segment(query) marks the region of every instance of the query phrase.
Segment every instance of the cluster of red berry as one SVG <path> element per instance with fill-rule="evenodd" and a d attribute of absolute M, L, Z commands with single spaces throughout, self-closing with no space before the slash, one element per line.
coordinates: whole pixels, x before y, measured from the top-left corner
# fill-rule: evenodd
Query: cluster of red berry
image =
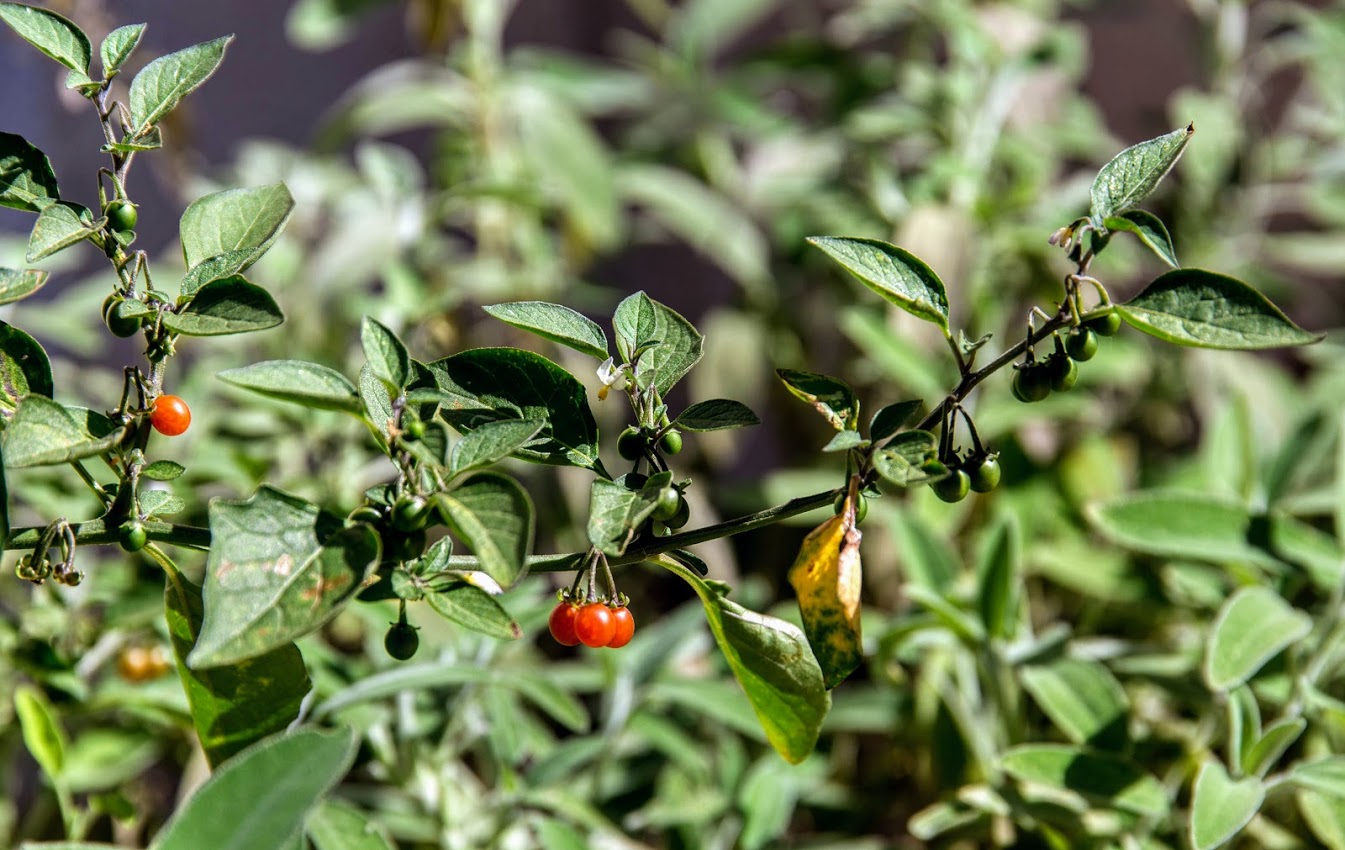
<path fill-rule="evenodd" d="M 625 605 L 609 601 L 591 601 L 580 603 L 572 600 L 563 593 L 561 601 L 552 612 L 549 618 L 549 628 L 553 637 L 561 644 L 571 647 L 580 643 L 590 647 L 622 648 L 632 640 L 635 626 L 633 616 Z"/>

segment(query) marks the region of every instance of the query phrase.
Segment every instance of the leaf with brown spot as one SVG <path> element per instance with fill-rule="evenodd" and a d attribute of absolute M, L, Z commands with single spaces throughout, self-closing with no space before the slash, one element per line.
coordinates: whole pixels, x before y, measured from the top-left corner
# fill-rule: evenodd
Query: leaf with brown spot
<path fill-rule="evenodd" d="M 789 580 L 796 592 L 808 640 L 822 670 L 826 687 L 833 688 L 858 667 L 863 658 L 860 619 L 860 596 L 862 573 L 859 546 L 862 534 L 854 525 L 854 494 L 848 494 L 841 513 L 828 519 L 807 536 L 789 573 Z"/>

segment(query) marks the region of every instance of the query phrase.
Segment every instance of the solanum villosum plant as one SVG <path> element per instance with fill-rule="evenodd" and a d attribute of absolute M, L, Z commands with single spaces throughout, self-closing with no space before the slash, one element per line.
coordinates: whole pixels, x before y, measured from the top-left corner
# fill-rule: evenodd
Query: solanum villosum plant
<path fill-rule="evenodd" d="M 1181 268 L 1163 221 L 1138 207 L 1173 166 L 1196 130 L 1190 125 L 1124 150 L 1096 174 L 1088 213 L 1048 236 L 1072 264 L 1054 304 L 1025 313 L 1020 334 L 999 347 L 959 331 L 943 281 L 918 257 L 885 241 L 827 236 L 809 240 L 879 297 L 938 328 L 960 377 L 941 400 L 899 399 L 864 417 L 855 390 L 837 378 L 793 368 L 778 369 L 780 381 L 835 428 L 836 486 L 728 521 L 698 525 L 684 493 L 698 485 L 677 470 L 682 443 L 700 433 L 756 425 L 758 416 L 736 399 L 703 399 L 673 410 L 669 393 L 701 359 L 703 335 L 676 310 L 637 291 L 616 305 L 607 328 L 565 305 L 533 301 L 489 305 L 491 317 L 592 358 L 591 371 L 576 375 L 539 353 L 508 347 L 470 349 L 435 360 L 416 359 L 392 330 L 368 317 L 360 328 L 365 364 L 357 376 L 300 359 L 241 364 L 218 375 L 225 383 L 301 407 L 347 414 L 365 424 L 389 474 L 356 505 L 320 505 L 265 485 L 247 499 L 213 499 L 207 529 L 172 522 L 181 503 L 145 482 L 176 479 L 185 467 L 156 457 L 156 447 L 191 426 L 190 400 L 174 395 L 174 355 L 200 338 L 268 330 L 284 320 L 274 298 L 245 275 L 281 233 L 294 203 L 284 184 L 226 190 L 197 199 L 185 211 L 178 229 L 187 272 L 178 281 L 155 277 L 151 256 L 134 247 L 138 219 L 131 165 L 166 144 L 160 121 L 220 66 L 229 37 L 161 56 L 136 73 L 122 102 L 112 85 L 140 40 L 143 24 L 115 29 L 100 46 L 101 77 L 91 76 L 92 46 L 77 26 L 48 10 L 2 2 L 0 17 L 14 32 L 69 70 L 68 85 L 87 98 L 102 130 L 109 164 L 97 172 L 98 209 L 65 200 L 46 155 L 18 135 L 0 134 L 0 204 L 36 215 L 26 254 L 31 263 L 85 243 L 102 252 L 117 275 L 102 310 L 109 333 L 144 341 L 144 360 L 126 367 L 121 392 L 96 411 L 61 403 L 42 344 L 15 326 L 0 325 L 5 467 L 68 466 L 102 504 L 101 515 L 10 529 L 7 496 L 0 504 L 4 548 L 21 551 L 19 579 L 78 585 L 80 550 L 109 544 L 146 555 L 165 572 L 165 617 L 200 744 L 217 773 L 154 841 L 164 849 L 193 847 L 213 807 L 236 805 L 256 777 L 293 780 L 292 804 L 226 826 L 235 846 L 275 846 L 298 829 L 308 806 L 341 778 L 354 757 L 354 733 L 286 729 L 305 716 L 308 673 L 295 643 L 353 603 L 396 599 L 399 615 L 386 634 L 386 652 L 404 661 L 419 648 L 414 618 L 437 616 L 506 641 L 522 631 L 493 593 L 540 573 L 567 574 L 549 629 L 562 644 L 618 648 L 640 637 L 617 579 L 631 564 L 654 563 L 684 579 L 703 603 L 708 626 L 776 751 L 793 763 L 812 753 L 836 688 L 863 663 L 861 525 L 870 501 L 925 487 L 949 503 L 993 490 L 1001 483 L 996 448 L 981 441 L 967 399 L 997 372 L 1023 403 L 1064 391 L 1125 325 L 1176 345 L 1255 350 L 1316 341 L 1250 285 L 1215 272 Z M 1312 621 L 1269 590 L 1247 589 L 1227 607 L 1208 675 L 1238 718 L 1239 761 L 1231 768 L 1210 760 L 1193 780 L 1189 835 L 1194 847 L 1216 847 L 1245 827 L 1269 793 L 1293 783 L 1329 795 L 1340 789 L 1341 759 L 1299 764 L 1277 778 L 1265 778 L 1305 725 L 1300 705 L 1262 733 L 1254 696 L 1241 685 L 1271 656 L 1308 634 Z M 995 792 L 1005 811 L 1024 818 L 1041 802 L 1002 796 L 1009 778 L 1096 800 L 1134 836 L 1158 833 L 1176 795 L 1092 726 L 1119 687 L 1101 664 L 1069 659 L 1023 672 L 1023 685 L 1074 744 L 1024 743 L 1003 753 Z M 835 514 L 807 535 L 790 572 L 804 628 L 741 606 L 690 546 L 773 524 L 827 505 Z M 583 469 L 592 475 L 585 551 L 535 555 L 533 500 L 517 480 L 495 467 L 505 458 Z M 961 630 L 999 651 L 1022 636 L 1011 530 L 998 537 L 978 598 L 981 619 Z M 1136 238 L 1172 268 L 1128 301 L 1115 304 L 1091 266 L 1117 236 Z M 74 800 L 62 788 L 60 730 L 40 692 L 25 687 L 14 698 L 27 743 L 56 789 L 70 832 L 79 832 Z M 630 425 L 613 441 L 623 468 L 604 466 L 592 403 L 629 405 Z M 0 303 L 18 302 L 48 282 L 42 270 L 0 269 Z M 915 829 L 933 837 L 968 820 L 966 802 L 927 811 Z M 194 585 L 174 561 L 175 546 L 209 551 L 204 586 Z M 1127 528 L 1122 509 L 1100 517 L 1102 525 Z M 963 615 L 925 600 L 953 623 Z"/>

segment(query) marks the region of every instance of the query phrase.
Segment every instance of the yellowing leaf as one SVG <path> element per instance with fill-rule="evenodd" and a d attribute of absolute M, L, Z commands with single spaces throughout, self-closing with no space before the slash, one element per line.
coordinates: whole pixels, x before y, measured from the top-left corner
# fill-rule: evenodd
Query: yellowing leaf
<path fill-rule="evenodd" d="M 822 670 L 826 687 L 830 689 L 844 680 L 862 661 L 860 619 L 861 563 L 859 549 L 861 534 L 854 525 L 853 495 L 849 495 L 841 513 L 827 520 L 806 537 L 789 574 L 789 580 L 796 592 L 808 640 Z"/>

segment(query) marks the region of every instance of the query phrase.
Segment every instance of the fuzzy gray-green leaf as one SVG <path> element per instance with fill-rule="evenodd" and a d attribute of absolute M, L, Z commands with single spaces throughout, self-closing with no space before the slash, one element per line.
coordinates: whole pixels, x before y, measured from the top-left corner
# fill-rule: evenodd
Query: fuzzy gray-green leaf
<path fill-rule="evenodd" d="M 1166 273 L 1154 281 L 1142 292 L 1117 308 L 1123 319 L 1132 326 L 1155 337 L 1181 345 L 1220 349 L 1251 350 L 1310 344 L 1320 340 L 1322 335 L 1309 332 L 1296 325 L 1266 297 L 1242 281 L 1226 276 L 1198 269 L 1178 269 Z"/>
<path fill-rule="evenodd" d="M 808 241 L 822 250 L 859 279 L 864 284 L 890 302 L 918 317 L 934 323 L 947 335 L 949 329 L 949 304 L 944 284 L 928 265 L 904 249 L 878 240 L 870 239 L 831 237 L 809 237 Z"/>
<path fill-rule="evenodd" d="M 1102 227 L 1105 219 L 1129 210 L 1151 193 L 1161 180 L 1175 164 L 1195 130 L 1193 125 L 1135 145 L 1120 152 L 1099 171 L 1090 189 L 1091 203 L 1090 216 L 1095 227 Z"/>

